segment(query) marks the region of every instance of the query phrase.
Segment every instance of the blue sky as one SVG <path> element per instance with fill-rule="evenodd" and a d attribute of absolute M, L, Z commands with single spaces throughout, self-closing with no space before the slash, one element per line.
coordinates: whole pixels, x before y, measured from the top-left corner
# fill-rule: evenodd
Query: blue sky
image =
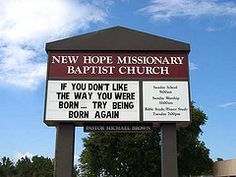
<path fill-rule="evenodd" d="M 55 135 L 55 128 L 46 126 L 43 122 L 43 111 L 45 91 L 45 77 L 47 56 L 44 49 L 46 42 L 81 34 L 118 25 L 186 42 L 191 44 L 190 62 L 191 92 L 192 100 L 208 115 L 208 121 L 203 128 L 203 133 L 200 137 L 210 150 L 210 155 L 214 160 L 218 157 L 225 159 L 236 158 L 236 135 L 235 131 L 236 123 L 236 83 L 236 0 L 230 0 L 141 0 L 137 1 L 133 0 L 56 0 L 9 0 L 0 2 L 0 93 L 0 157 L 8 156 L 15 160 L 22 156 L 42 155 L 52 157 L 54 156 Z M 80 154 L 82 147 L 81 137 L 86 136 L 81 128 L 76 128 L 76 158 Z"/>

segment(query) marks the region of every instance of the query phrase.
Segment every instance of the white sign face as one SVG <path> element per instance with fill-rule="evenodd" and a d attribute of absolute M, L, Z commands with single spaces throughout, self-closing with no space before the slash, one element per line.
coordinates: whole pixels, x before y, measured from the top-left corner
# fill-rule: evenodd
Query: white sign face
<path fill-rule="evenodd" d="M 48 121 L 113 121 L 139 121 L 139 81 L 78 81 L 48 80 L 48 87 L 46 105 L 46 115 L 45 120 Z"/>
<path fill-rule="evenodd" d="M 175 122 L 180 121 L 190 121 L 190 111 L 188 83 L 187 81 L 144 81 L 143 84 L 143 120 L 146 121 L 171 121 Z"/>

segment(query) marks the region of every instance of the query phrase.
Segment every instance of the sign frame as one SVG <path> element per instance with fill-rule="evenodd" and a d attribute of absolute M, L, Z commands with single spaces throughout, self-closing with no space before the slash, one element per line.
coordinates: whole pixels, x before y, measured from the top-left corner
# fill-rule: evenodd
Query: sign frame
<path fill-rule="evenodd" d="M 182 54 L 187 55 L 185 59 L 187 64 L 187 77 L 179 78 L 134 78 L 136 79 L 129 78 L 131 79 L 123 78 L 110 78 L 106 79 L 97 77 L 93 78 L 80 78 L 75 80 L 78 81 L 131 81 L 138 81 L 139 83 L 139 113 L 140 117 L 139 121 L 128 121 L 129 124 L 130 123 L 135 123 L 133 124 L 141 123 L 139 124 L 148 123 L 152 123 L 154 128 L 155 127 L 160 127 L 160 124 L 167 123 L 176 123 L 177 126 L 180 127 L 186 126 L 190 124 L 192 120 L 191 117 L 191 99 L 190 90 L 189 69 L 189 65 L 188 54 L 189 52 L 184 51 L 180 52 L 158 51 L 125 51 L 127 50 L 119 51 L 113 51 L 107 50 L 97 51 L 90 50 L 92 51 L 77 50 L 75 51 L 63 51 L 63 53 L 71 53 L 69 52 L 78 53 L 87 53 L 91 54 L 93 53 L 100 54 L 98 53 L 109 54 L 113 53 L 118 54 L 143 54 L 141 53 L 150 54 Z M 143 121 L 143 81 L 187 81 L 188 83 L 189 109 L 189 114 L 190 120 L 188 121 Z M 62 51 L 48 51 L 47 71 L 46 82 L 46 91 L 45 89 L 46 94 L 44 106 L 44 123 L 48 125 L 49 126 L 56 126 L 60 124 L 73 124 L 76 126 L 84 126 L 84 125 L 89 123 L 100 124 L 108 124 L 106 123 L 113 124 L 123 124 L 127 123 L 127 121 L 77 121 L 73 119 L 64 121 L 65 120 L 56 121 L 52 121 L 46 120 L 46 110 L 47 106 L 48 90 L 48 81 L 51 80 L 58 80 L 58 79 L 67 81 L 74 80 L 76 79 L 71 78 L 63 79 L 55 77 L 49 79 L 50 59 L 50 53 L 52 52 L 56 52 L 60 53 Z"/>

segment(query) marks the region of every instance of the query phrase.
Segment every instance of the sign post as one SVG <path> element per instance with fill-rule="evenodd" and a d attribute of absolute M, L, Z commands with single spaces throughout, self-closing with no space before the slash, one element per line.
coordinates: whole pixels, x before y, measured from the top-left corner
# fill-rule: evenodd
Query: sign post
<path fill-rule="evenodd" d="M 84 131 L 111 132 L 129 132 L 133 133 L 144 132 L 150 132 L 153 127 L 161 127 L 162 151 L 162 177 L 177 177 L 177 160 L 176 127 L 185 126 L 191 122 L 190 107 L 188 56 L 190 49 L 189 44 L 121 27 L 115 27 L 62 40 L 51 42 L 46 44 L 46 50 L 48 54 L 47 81 L 44 122 L 49 126 L 57 126 L 57 134 L 55 160 L 55 177 L 71 177 L 71 172 L 73 159 L 74 145 L 74 132 L 75 126 L 84 126 Z"/>
<path fill-rule="evenodd" d="M 72 177 L 73 168 L 74 164 L 74 142 L 75 132 L 75 128 L 73 124 L 61 124 L 57 125 L 56 144 L 54 164 L 54 177 Z"/>
<path fill-rule="evenodd" d="M 161 124 L 161 161 L 162 177 L 178 177 L 177 157 L 177 149 L 176 130 L 176 124 L 172 123 L 174 124 Z"/>

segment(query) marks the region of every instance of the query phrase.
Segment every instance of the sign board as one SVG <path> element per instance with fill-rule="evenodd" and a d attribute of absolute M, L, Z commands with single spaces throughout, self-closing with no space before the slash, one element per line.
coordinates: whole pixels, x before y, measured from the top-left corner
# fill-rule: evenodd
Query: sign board
<path fill-rule="evenodd" d="M 140 112 L 139 103 L 139 81 L 88 81 L 80 80 L 82 81 L 56 80 L 49 80 L 48 83 L 48 92 L 49 93 L 47 100 L 47 110 L 46 114 L 47 120 L 52 121 L 65 121 L 69 120 L 82 121 L 139 121 L 139 110 Z"/>
<path fill-rule="evenodd" d="M 49 70 L 48 74 L 49 78 L 74 79 L 112 79 L 112 78 L 116 79 L 120 78 L 125 79 L 146 79 L 155 78 L 153 79 L 162 78 L 162 79 L 169 78 L 187 78 L 188 74 L 187 53 L 175 53 L 171 54 L 167 53 L 92 53 L 70 52 L 49 52 Z"/>
<path fill-rule="evenodd" d="M 144 106 L 143 117 L 144 121 L 158 121 L 162 122 L 169 121 L 190 121 L 189 106 L 190 108 L 189 101 L 188 82 L 186 81 L 144 81 L 143 84 L 143 108 Z"/>
<path fill-rule="evenodd" d="M 50 52 L 48 63 L 48 74 L 45 122 L 72 122 L 80 124 L 88 122 L 186 122 L 190 121 L 189 98 L 188 75 L 188 62 L 186 53 L 121 53 L 97 53 L 75 52 Z"/>

